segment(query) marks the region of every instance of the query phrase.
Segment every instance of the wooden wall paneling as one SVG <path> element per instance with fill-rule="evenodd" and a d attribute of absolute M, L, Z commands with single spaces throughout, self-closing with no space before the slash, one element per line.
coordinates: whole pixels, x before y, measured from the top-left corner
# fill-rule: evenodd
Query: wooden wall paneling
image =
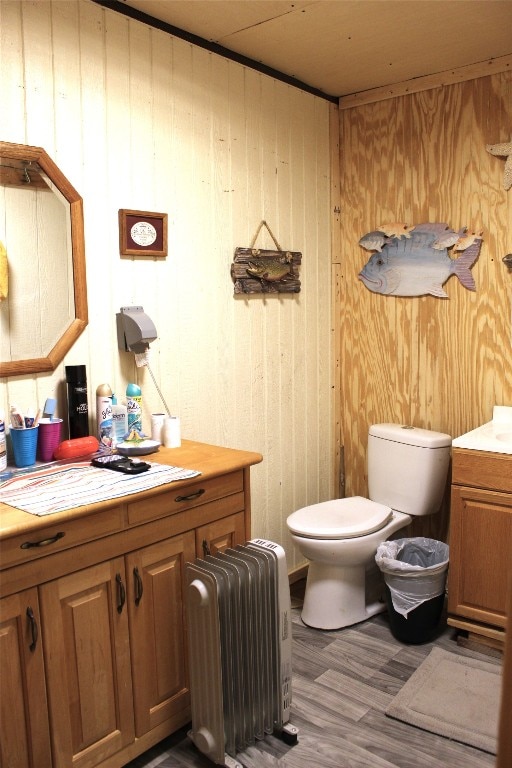
<path fill-rule="evenodd" d="M 316 344 L 309 359 L 310 363 L 318 368 L 317 391 L 317 415 L 315 428 L 318 439 L 316 454 L 318 463 L 318 484 L 313 497 L 315 501 L 331 498 L 333 483 L 333 464 L 334 430 L 332 404 L 330 394 L 333 378 L 333 358 L 331 342 L 328 331 L 331 327 L 332 319 L 332 287 L 330 283 L 332 278 L 331 265 L 332 258 L 331 243 L 331 233 L 332 221 L 330 216 L 319 225 L 318 210 L 330 211 L 330 186 L 328 182 L 330 174 L 329 129 L 329 112 L 324 110 L 324 106 L 318 99 L 314 102 L 316 119 L 315 142 L 317 163 L 316 180 L 316 200 L 315 209 L 311 208 L 309 214 L 316 246 L 312 252 L 318 254 L 316 259 L 318 274 L 316 302 L 312 302 L 312 315 L 316 323 Z"/>
<path fill-rule="evenodd" d="M 290 212 L 293 222 L 294 242 L 287 244 L 281 242 L 281 246 L 302 252 L 300 271 L 301 293 L 287 297 L 287 302 L 292 308 L 293 323 L 287 332 L 292 355 L 289 376 L 291 397 L 286 411 L 281 414 L 284 435 L 288 434 L 283 460 L 289 474 L 290 485 L 286 500 L 286 507 L 289 514 L 308 503 L 309 481 L 317 472 L 314 452 L 309 450 L 309 442 L 318 428 L 318 424 L 312 425 L 308 418 L 315 418 L 308 407 L 308 391 L 311 384 L 308 366 L 309 346 L 312 342 L 310 335 L 314 332 L 311 326 L 312 319 L 308 303 L 308 296 L 316 291 L 314 268 L 317 259 L 311 257 L 317 248 L 310 213 L 310 205 L 314 210 L 316 201 L 316 149 L 313 138 L 316 130 L 314 109 L 303 93 L 295 92 L 293 100 L 293 111 L 289 116 L 295 147 L 295 160 L 290 190 Z M 283 516 L 282 525 L 282 538 L 291 546 L 289 533 Z M 292 565 L 301 561 L 301 557 L 295 550 Z"/>
<path fill-rule="evenodd" d="M 160 352 L 167 377 L 162 379 L 167 385 L 166 393 L 181 419 L 182 425 L 182 434 L 197 439 L 199 432 L 194 429 L 197 381 L 198 377 L 196 367 L 190 364 L 191 350 L 196 350 L 198 329 L 195 319 L 201 312 L 201 292 L 195 290 L 194 276 L 194 255 L 197 251 L 195 240 L 206 216 L 196 198 L 196 186 L 200 180 L 194 174 L 195 154 L 194 133 L 196 118 L 194 104 L 197 94 L 193 93 L 194 73 L 194 47 L 183 41 L 172 39 L 173 63 L 172 81 L 174 110 L 173 115 L 173 127 L 169 161 L 176 208 L 172 213 L 173 243 L 168 265 L 170 276 L 168 288 L 169 294 L 163 306 L 162 329 L 168 338 L 161 337 Z M 207 359 L 201 358 L 201 378 L 209 379 L 209 355 Z M 192 296 L 186 287 L 190 285 L 194 285 Z M 187 393 L 186 397 L 181 397 L 181 392 Z"/>
<path fill-rule="evenodd" d="M 491 307 L 496 327 L 495 345 L 498 350 L 512 349 L 512 277 L 502 261 L 503 256 L 512 252 L 512 195 L 503 189 L 504 165 L 504 158 L 500 158 L 496 163 L 496 157 L 486 153 L 489 202 L 489 237 L 488 241 L 489 261 L 489 278 L 497 291 L 503 291 L 507 297 L 507 306 L 503 312 L 497 311 L 497 307 Z M 492 144 L 510 139 L 510 126 L 512 122 L 512 77 L 509 71 L 490 79 L 485 101 L 483 105 L 484 115 L 484 131 L 485 143 Z M 496 404 L 507 404 L 510 400 L 510 392 L 512 388 L 512 367 L 509 357 L 504 352 L 495 355 L 493 363 L 494 370 L 498 372 L 493 381 Z M 507 235 L 504 240 L 495 235 L 505 231 Z M 489 108 L 491 104 L 495 105 L 495 117 L 492 121 L 493 110 Z"/>
<path fill-rule="evenodd" d="M 200 183 L 195 186 L 190 206 L 186 212 L 187 222 L 191 244 L 187 266 L 184 274 L 185 279 L 193 280 L 193 261 L 202 252 L 209 255 L 202 263 L 202 277 L 195 281 L 195 296 L 192 303 L 196 303 L 196 313 L 200 305 L 203 317 L 213 317 L 216 323 L 215 260 L 212 253 L 215 223 L 211 214 L 203 219 L 202 212 L 210 209 L 214 200 L 215 192 L 212 181 L 213 148 L 211 138 L 213 117 L 209 95 L 214 74 L 212 66 L 212 56 L 207 52 L 194 48 L 192 62 L 192 98 L 191 102 L 193 114 L 192 136 L 193 140 L 193 156 L 192 175 Z M 193 331 L 191 340 L 195 348 L 195 352 L 204 363 L 208 384 L 205 392 L 203 381 L 196 377 L 191 387 L 191 404 L 202 426 L 202 430 L 208 440 L 214 433 L 215 409 L 211 408 L 211 398 L 217 404 L 218 390 L 218 353 L 212 355 L 211 342 L 208 333 L 204 333 L 196 326 Z M 194 222 L 200 222 L 200 226 L 195 226 Z M 190 358 L 191 349 L 185 359 Z"/>
<path fill-rule="evenodd" d="M 252 529 L 255 536 L 267 529 L 269 504 L 267 494 L 267 442 L 269 434 L 265 418 L 265 404 L 262 388 L 264 379 L 263 358 L 263 316 L 261 310 L 261 299 L 239 296 L 231 299 L 235 305 L 235 318 L 237 395 L 233 405 L 233 414 L 246 414 L 241 418 L 232 417 L 244 430 L 246 440 L 258 442 L 265 459 L 251 475 L 253 486 L 252 500 L 259 499 L 260 513 L 253 516 Z M 244 124 L 240 131 L 243 153 L 237 156 L 238 163 L 233 162 L 240 185 L 240 190 L 236 198 L 237 206 L 234 220 L 231 259 L 236 246 L 250 245 L 262 216 L 269 217 L 271 213 L 263 206 L 264 194 L 261 167 L 261 151 L 262 127 L 265 120 L 265 104 L 260 75 L 251 70 L 243 70 L 242 95 Z M 233 286 L 231 282 L 230 291 L 232 296 Z"/>
<path fill-rule="evenodd" d="M 494 310 L 500 303 L 500 295 L 504 287 L 499 277 L 494 279 L 494 265 L 492 259 L 491 243 L 495 237 L 492 210 L 489 195 L 493 187 L 489 184 L 489 154 L 485 150 L 486 143 L 490 143 L 486 138 L 486 124 L 488 119 L 489 91 L 491 84 L 491 78 L 483 78 L 480 83 L 473 82 L 472 97 L 474 106 L 473 110 L 475 125 L 471 135 L 472 144 L 471 150 L 474 179 L 475 194 L 471 196 L 471 217 L 479 231 L 483 229 L 483 240 L 480 257 L 475 265 L 475 273 L 479 295 L 478 310 L 478 338 L 480 349 L 478 364 L 479 374 L 481 378 L 480 391 L 488 393 L 490 412 L 495 401 L 494 385 L 496 361 L 502 356 L 500 352 L 496 355 L 497 334 L 499 330 L 499 322 Z M 482 206 L 483 196 L 488 200 L 488 205 Z"/>
<path fill-rule="evenodd" d="M 104 185 L 105 197 L 107 202 L 105 214 L 95 210 L 103 224 L 101 253 L 107 258 L 104 270 L 97 250 L 93 254 L 88 247 L 88 264 L 95 262 L 95 271 L 91 270 L 88 276 L 90 301 L 101 302 L 102 292 L 90 288 L 97 285 L 101 275 L 109 287 L 108 304 L 111 317 L 105 330 L 105 343 L 114 345 L 110 355 L 112 359 L 109 369 L 102 372 L 102 379 L 109 382 L 119 402 L 123 401 L 125 390 L 120 383 L 123 377 L 126 381 L 133 381 L 135 364 L 132 355 L 118 351 L 115 316 L 122 306 L 130 306 L 132 301 L 130 285 L 131 279 L 131 260 L 126 257 L 121 258 L 119 248 L 118 209 L 123 208 L 138 208 L 130 194 L 132 183 L 132 172 L 129 160 L 132 146 L 131 132 L 129 128 L 130 116 L 130 66 L 128 52 L 130 45 L 130 21 L 124 18 L 118 25 L 108 14 L 104 19 L 105 33 L 105 97 L 106 101 L 105 124 L 105 168 L 99 175 Z M 103 325 L 107 322 L 101 309 L 97 307 L 95 313 Z M 95 338 L 96 332 L 90 327 L 91 337 Z M 98 195 L 98 204 L 103 199 Z"/>
<path fill-rule="evenodd" d="M 271 513 L 276 505 L 283 507 L 283 461 L 292 424 L 288 422 L 286 435 L 283 435 L 283 410 L 286 406 L 289 394 L 286 385 L 287 369 L 285 365 L 281 366 L 287 310 L 285 306 L 286 302 L 275 296 L 265 298 L 264 294 L 259 296 L 259 308 L 262 314 L 264 330 L 264 395 L 267 405 L 265 423 L 268 436 L 273 422 L 277 439 L 268 441 L 267 487 L 266 492 L 268 508 L 268 529 L 272 540 L 281 540 L 282 520 Z M 290 163 L 290 140 L 289 119 L 291 99 L 290 90 L 286 88 L 279 99 L 275 81 L 269 81 L 268 85 L 272 91 L 273 114 L 266 111 L 263 129 L 264 143 L 272 149 L 264 162 L 264 195 L 263 208 L 268 212 L 263 215 L 281 246 L 289 239 L 289 205 L 290 183 L 289 173 Z M 269 236 L 262 231 L 265 248 L 271 247 Z M 256 245 L 263 246 L 259 238 Z M 256 227 L 260 221 L 255 221 Z"/>
<path fill-rule="evenodd" d="M 341 236 L 340 232 L 341 214 L 340 173 L 340 131 L 339 110 L 336 105 L 331 105 L 329 110 L 330 186 L 330 201 L 331 223 L 330 241 L 331 255 L 331 327 L 332 371 L 331 400 L 334 450 L 333 457 L 333 469 L 332 498 L 343 498 L 345 494 L 344 469 L 344 461 L 342 441 L 341 408 L 341 347 L 339 317 L 338 307 L 341 301 Z"/>
<path fill-rule="evenodd" d="M 344 446 L 347 470 L 347 493 L 366 493 L 366 431 L 374 420 L 407 422 L 457 435 L 490 419 L 497 396 L 505 404 L 512 402 L 510 379 L 510 287 L 506 285 L 504 271 L 496 269 L 494 251 L 506 249 L 510 238 L 510 217 L 500 215 L 510 209 L 510 197 L 496 187 L 484 145 L 507 137 L 488 138 L 504 124 L 509 124 L 507 94 L 511 72 L 431 90 L 340 112 L 341 137 L 342 243 L 343 273 L 340 317 L 342 371 L 341 400 Z M 445 221 L 452 226 L 489 230 L 473 272 L 478 291 L 467 291 L 454 276 L 445 284 L 448 300 L 430 296 L 403 298 L 372 294 L 356 278 L 368 255 L 357 244 L 359 237 L 390 218 L 409 223 Z M 433 530 L 446 530 L 447 511 L 425 524 Z"/>
<path fill-rule="evenodd" d="M 46 83 L 53 84 L 53 69 L 51 47 L 51 7 L 45 4 L 39 4 L 27 13 L 23 3 L 18 5 L 21 23 L 20 27 L 22 34 L 21 51 L 13 52 L 14 56 L 19 56 L 28 47 L 31 51 L 31 61 L 23 63 L 21 78 L 18 82 L 18 97 L 23 103 L 24 111 L 22 116 L 15 108 L 16 123 L 20 118 L 23 122 L 12 126 L 16 133 L 13 141 L 42 147 L 55 158 L 56 138 L 54 127 L 55 94 L 53 88 L 49 93 Z M 38 401 L 39 392 L 37 382 L 33 377 L 23 377 L 20 385 L 16 390 L 16 402 L 20 408 L 35 407 Z M 29 293 L 27 305 L 23 307 L 18 305 L 23 312 L 32 306 L 39 306 L 40 299 L 38 275 L 34 275 L 33 286 L 28 285 Z M 34 340 L 39 344 L 41 337 L 39 324 L 34 322 Z M 2 27 L 5 21 L 2 8 Z"/>
<path fill-rule="evenodd" d="M 145 206 L 142 210 L 166 213 L 168 217 L 168 252 L 166 258 L 142 258 L 139 264 L 146 275 L 151 275 L 143 281 L 147 292 L 144 296 L 144 308 L 155 324 L 158 336 L 149 348 L 149 364 L 157 382 L 161 382 L 162 396 L 172 413 L 177 413 L 174 398 L 176 391 L 176 379 L 179 369 L 162 351 L 165 346 L 176 355 L 177 299 L 179 287 L 171 276 L 180 251 L 175 248 L 176 177 L 172 157 L 176 140 L 174 132 L 174 102 L 173 38 L 156 30 L 151 30 L 151 86 L 152 136 L 147 136 L 152 154 L 153 176 L 151 192 L 141 203 Z M 145 424 L 149 423 L 151 413 L 166 412 L 166 407 L 162 401 L 151 377 L 146 369 L 136 369 L 133 355 L 119 353 L 119 362 L 126 368 L 131 367 L 134 372 L 125 374 L 128 380 L 138 379 L 142 383 Z M 121 267 L 130 268 L 130 261 L 124 257 L 120 259 Z M 120 295 L 116 311 L 126 303 Z M 118 293 L 125 293 L 126 288 L 119 285 Z M 135 305 L 139 301 L 135 296 Z"/>
<path fill-rule="evenodd" d="M 222 60 L 214 66 L 216 58 L 212 56 L 212 76 L 210 92 L 212 119 L 211 130 L 212 160 L 213 208 L 211 243 L 208 248 L 215 271 L 213 284 L 214 288 L 215 314 L 219 328 L 230 330 L 230 320 L 232 312 L 231 290 L 228 265 L 231 255 L 224 247 L 231 233 L 230 210 L 230 153 L 231 139 L 229 125 L 230 113 L 232 109 L 229 90 L 229 78 L 230 62 Z M 215 415 L 215 431 L 225 443 L 230 430 L 229 406 L 232 402 L 233 380 L 232 345 L 220 345 L 217 355 L 217 402 L 221 405 Z"/>
<path fill-rule="evenodd" d="M 158 338 L 150 346 L 150 365 L 171 409 L 181 417 L 183 437 L 262 451 L 265 461 L 253 471 L 253 534 L 283 539 L 292 568 L 299 555 L 289 547 L 285 518 L 296 507 L 328 498 L 332 485 L 332 423 L 330 338 L 329 103 L 85 0 L 68 3 L 9 3 L 2 11 L 2 32 L 8 43 L 1 51 L 2 72 L 14 72 L 14 84 L 0 85 L 14 103 L 11 134 L 3 139 L 39 143 L 71 169 L 69 177 L 84 199 L 87 270 L 90 324 L 54 375 L 14 380 L 1 384 L 2 401 L 29 405 L 34 391 L 39 404 L 55 393 L 61 408 L 65 402 L 64 365 L 86 363 L 89 383 L 90 428 L 95 432 L 95 389 L 106 380 L 122 399 L 127 381 L 137 381 L 143 389 L 143 423 L 148 428 L 150 413 L 164 409 L 146 368 L 137 369 L 132 355 L 118 351 L 114 316 L 122 305 L 141 304 L 157 326 Z M 274 301 L 269 297 L 234 298 L 229 269 L 235 246 L 249 244 L 262 217 L 268 221 L 282 245 L 304 252 L 303 289 L 299 295 Z M 169 213 L 169 255 L 164 259 L 119 257 L 117 211 L 123 207 Z M 26 45 L 25 31 L 31 41 L 39 34 L 44 46 Z M 264 237 L 259 245 L 269 248 L 274 244 Z M 40 77 L 39 59 L 47 73 Z"/>
<path fill-rule="evenodd" d="M 53 115 L 49 119 L 53 120 L 55 125 L 55 153 L 52 157 L 79 192 L 83 185 L 81 181 L 83 169 L 83 160 L 79 138 L 82 122 L 82 97 L 81 88 L 76 88 L 76 83 L 80 76 L 82 69 L 80 42 L 80 6 L 76 3 L 63 3 L 56 17 L 52 6 L 51 21 L 53 91 L 55 95 Z M 65 48 L 68 44 L 70 48 L 65 54 Z"/>
<path fill-rule="evenodd" d="M 22 49 L 23 44 L 22 25 L 19 4 L 11 3 L 2 8 L 2 24 L 0 24 L 0 51 L 8 52 L 2 66 L 2 76 L 0 80 L 0 101 L 2 105 L 2 140 L 18 143 L 25 140 L 25 132 L 20 132 L 20 124 L 24 129 L 25 89 Z M 0 308 L 1 313 L 0 344 L 2 355 L 0 359 L 6 360 L 10 349 L 10 341 L 7 337 L 10 333 L 10 316 L 8 316 L 5 305 Z M 5 244 L 5 231 L 6 221 L 1 221 L 0 226 L 0 240 Z M 14 402 L 13 396 L 6 385 L 6 398 L 9 403 Z M 2 207 L 6 197 L 3 192 Z M 19 98 L 22 93 L 24 98 Z"/>
<path fill-rule="evenodd" d="M 272 498 L 272 478 L 276 470 L 274 463 L 280 460 L 278 440 L 273 437 L 277 434 L 278 419 L 277 404 L 275 398 L 277 384 L 275 377 L 270 384 L 269 377 L 272 372 L 272 361 L 269 357 L 276 343 L 276 332 L 271 320 L 272 302 L 257 296 L 248 303 L 253 321 L 251 327 L 251 338 L 253 354 L 253 371 L 254 379 L 252 416 L 262 432 L 264 451 L 264 461 L 258 491 L 262 504 L 262 516 L 259 521 L 264 528 L 271 530 L 272 505 L 278 501 Z M 248 218 L 252 223 L 250 235 L 251 240 L 261 219 L 265 219 L 272 228 L 277 218 L 276 185 L 276 127 L 275 123 L 276 105 L 275 82 L 271 80 L 262 80 L 258 78 L 257 90 L 252 90 L 247 94 L 250 102 L 260 92 L 255 104 L 260 107 L 256 117 L 258 130 L 257 141 L 260 148 L 258 159 L 260 165 L 259 178 L 259 199 L 255 196 L 249 209 Z M 256 246 L 269 248 L 269 239 L 266 233 L 262 232 L 263 237 L 257 241 Z M 260 151 L 263 146 L 267 149 L 264 153 Z"/>
<path fill-rule="evenodd" d="M 117 218 L 119 208 L 147 211 L 167 212 L 165 202 L 156 197 L 156 176 L 161 173 L 162 161 L 165 168 L 167 152 L 162 140 L 161 125 L 157 126 L 155 119 L 155 102 L 159 93 L 159 82 L 154 77 L 154 69 L 158 61 L 153 43 L 160 33 L 144 25 L 130 21 L 128 36 L 128 51 L 129 93 L 127 125 L 130 141 L 130 154 L 132 158 L 128 188 L 116 196 L 125 198 L 128 202 L 116 205 L 110 214 L 114 219 L 110 225 L 118 229 Z M 158 297 L 156 286 L 167 282 L 163 273 L 167 266 L 167 259 L 139 257 L 120 257 L 118 247 L 110 262 L 111 282 L 117 267 L 121 267 L 124 273 L 122 306 L 141 305 L 154 323 L 157 315 Z M 134 356 L 130 352 L 122 355 L 122 362 L 127 372 L 127 380 L 138 384 L 142 390 L 142 403 L 143 419 L 148 433 L 151 409 L 147 406 L 155 400 L 155 389 L 146 367 L 136 367 Z M 112 306 L 111 315 L 109 347 L 118 357 L 115 323 L 115 315 L 119 308 Z M 155 348 L 149 348 L 150 360 L 154 357 Z M 96 375 L 96 382 L 102 378 L 99 371 Z M 162 333 L 161 325 L 157 332 Z"/>
<path fill-rule="evenodd" d="M 46 3 L 39 3 L 25 13 L 24 3 L 20 3 L 23 28 L 23 43 L 25 50 L 28 46 L 31 53 L 30 58 L 25 61 L 25 93 L 26 103 L 27 143 L 44 147 L 51 156 L 55 153 L 54 116 L 55 105 L 53 91 L 49 91 L 47 84 L 53 82 L 51 32 L 51 6 Z"/>
<path fill-rule="evenodd" d="M 9 3 L 2 6 L 2 23 L 0 27 L 0 49 L 6 54 L 3 58 L 2 67 L 2 77 L 0 81 L 0 91 L 2 99 L 2 140 L 20 144 L 25 138 L 20 132 L 19 127 L 24 125 L 25 100 L 24 65 L 22 53 L 23 43 L 22 19 L 20 11 L 20 3 Z M 19 98 L 22 92 L 23 97 Z"/>
<path fill-rule="evenodd" d="M 297 418 L 295 410 L 298 394 L 301 390 L 300 376 L 298 382 L 293 375 L 297 351 L 295 343 L 296 323 L 299 318 L 300 294 L 285 295 L 273 298 L 278 316 L 279 337 L 275 345 L 270 342 L 269 353 L 274 359 L 277 378 L 271 377 L 279 386 L 279 404 L 275 417 L 278 424 L 280 452 L 279 462 L 275 469 L 273 489 L 282 509 L 293 510 L 295 493 L 296 470 L 294 461 L 296 437 L 301 428 L 301 423 Z M 303 124 L 301 118 L 307 110 L 302 111 L 301 93 L 293 88 L 285 88 L 286 97 L 278 101 L 276 115 L 276 177 L 279 202 L 276 221 L 271 228 L 281 247 L 285 250 L 303 250 L 302 223 L 304 219 L 304 200 L 302 194 L 296 194 L 295 190 L 304 189 L 304 165 Z M 277 541 L 285 541 L 287 534 L 286 524 L 283 516 L 274 518 L 270 527 Z M 271 510 L 276 502 L 271 499 Z"/>
<path fill-rule="evenodd" d="M 312 288 L 311 268 L 317 258 L 310 258 L 316 247 L 309 210 L 312 200 L 316 200 L 316 185 L 314 177 L 316 172 L 316 148 L 311 140 L 316 134 L 315 114 L 312 103 L 305 99 L 303 93 L 294 92 L 294 109 L 290 117 L 296 148 L 296 163 L 292 180 L 290 206 L 293 223 L 294 241 L 290 247 L 303 253 L 300 270 L 301 292 L 293 297 L 293 324 L 290 338 L 292 353 L 290 379 L 293 397 L 287 412 L 281 415 L 286 429 L 287 415 L 291 416 L 293 429 L 288 445 L 288 452 L 284 459 L 290 470 L 291 485 L 287 500 L 287 509 L 290 514 L 308 502 L 308 479 L 317 471 L 308 448 L 308 438 L 310 426 L 308 422 L 308 332 L 311 320 L 307 302 L 308 293 Z M 290 541 L 285 519 L 283 519 L 283 541 Z M 296 553 L 294 564 L 302 557 Z"/>
<path fill-rule="evenodd" d="M 189 78 L 185 97 L 186 108 L 190 113 L 190 120 L 186 120 L 190 134 L 182 134 L 181 155 L 177 158 L 176 175 L 184 183 L 181 192 L 183 204 L 180 208 L 181 249 L 177 274 L 183 294 L 180 304 L 180 358 L 175 361 L 181 370 L 181 382 L 188 395 L 182 406 L 184 424 L 197 422 L 194 439 L 202 432 L 206 441 L 212 441 L 214 413 L 211 402 L 216 403 L 217 356 L 205 327 L 195 321 L 196 317 L 214 317 L 212 325 L 216 323 L 215 304 L 214 259 L 212 253 L 213 223 L 210 212 L 213 196 L 211 177 L 212 159 L 211 132 L 211 103 L 208 96 L 212 75 L 210 54 L 190 46 L 190 60 L 186 71 Z M 203 375 L 199 377 L 191 357 L 197 356 Z M 201 273 L 197 274 L 197 265 L 201 263 Z M 191 294 L 184 286 L 194 287 Z"/>
<path fill-rule="evenodd" d="M 232 324 L 230 330 L 233 337 L 233 372 L 235 379 L 232 394 L 233 398 L 230 411 L 234 414 L 245 414 L 242 418 L 232 418 L 233 438 L 238 446 L 248 437 L 252 439 L 253 432 L 252 407 L 254 381 L 253 377 L 250 303 L 242 296 L 234 297 L 228 265 L 232 260 L 235 247 L 249 245 L 255 232 L 249 233 L 254 220 L 252 201 L 258 193 L 256 178 L 253 174 L 257 165 L 257 143 L 255 133 L 257 129 L 255 98 L 249 103 L 250 82 L 256 82 L 257 77 L 247 78 L 249 73 L 239 67 L 233 67 L 230 73 L 230 120 L 231 142 L 230 152 L 231 162 L 230 187 L 231 215 L 231 231 L 228 241 L 230 246 L 225 255 L 226 299 L 232 308 Z"/>
<path fill-rule="evenodd" d="M 95 340 L 92 358 L 88 360 L 87 373 L 89 392 L 89 424 L 93 435 L 96 431 L 96 386 L 107 381 L 114 388 L 112 377 L 113 350 L 118 348 L 115 333 L 115 308 L 113 292 L 115 261 L 118 257 L 118 245 L 104 235 L 112 228 L 117 229 L 117 209 L 112 210 L 109 200 L 104 191 L 109 190 L 112 179 L 109 174 L 107 134 L 108 116 L 114 105 L 109 108 L 105 98 L 105 87 L 107 80 L 105 48 L 105 19 L 100 8 L 92 4 L 80 5 L 80 36 L 79 47 L 81 56 L 80 84 L 82 113 L 81 140 L 81 151 L 83 164 L 82 185 L 82 194 L 84 198 L 84 218 L 86 230 L 86 255 L 89 314 L 88 335 Z M 130 59 L 125 55 L 122 67 L 130 72 Z M 130 133 L 129 112 L 125 117 L 125 132 Z M 73 361 L 81 364 L 85 360 L 79 358 Z M 87 190 L 95 190 L 94 195 L 87 194 Z"/>
<path fill-rule="evenodd" d="M 232 255 L 226 247 L 231 235 L 231 201 L 232 193 L 230 153 L 233 142 L 230 127 L 231 114 L 237 108 L 231 98 L 230 83 L 232 65 L 226 58 L 218 61 L 212 55 L 212 80 L 210 92 L 212 116 L 212 131 L 213 229 L 211 243 L 208 248 L 212 263 L 216 266 L 213 284 L 213 295 L 216 303 L 215 310 L 218 327 L 224 329 L 231 338 L 233 332 L 231 319 L 234 310 L 230 284 L 229 265 Z M 217 382 L 217 401 L 220 405 L 215 414 L 216 421 L 215 428 L 222 444 L 228 444 L 232 421 L 230 408 L 233 401 L 234 381 L 233 348 L 231 344 L 219 345 L 217 356 L 218 371 Z"/>

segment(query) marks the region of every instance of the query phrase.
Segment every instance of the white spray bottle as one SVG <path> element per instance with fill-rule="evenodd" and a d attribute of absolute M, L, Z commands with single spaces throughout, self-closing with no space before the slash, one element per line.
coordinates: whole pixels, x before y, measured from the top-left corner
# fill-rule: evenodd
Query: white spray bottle
<path fill-rule="evenodd" d="M 112 399 L 112 391 L 109 384 L 102 384 L 97 387 L 96 394 L 97 435 L 100 444 L 100 448 L 104 448 L 111 449 L 113 445 Z"/>

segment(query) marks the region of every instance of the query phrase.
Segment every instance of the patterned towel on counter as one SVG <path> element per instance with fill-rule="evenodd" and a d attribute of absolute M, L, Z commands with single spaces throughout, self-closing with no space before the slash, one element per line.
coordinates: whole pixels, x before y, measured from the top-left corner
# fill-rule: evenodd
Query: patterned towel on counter
<path fill-rule="evenodd" d="M 8 505 L 35 515 L 44 516 L 76 507 L 92 504 L 123 496 L 141 492 L 168 483 L 192 478 L 201 474 L 200 471 L 148 462 L 152 465 L 148 471 L 135 475 L 131 475 L 91 466 L 89 462 L 77 462 L 13 477 L 0 484 L 0 501 Z"/>

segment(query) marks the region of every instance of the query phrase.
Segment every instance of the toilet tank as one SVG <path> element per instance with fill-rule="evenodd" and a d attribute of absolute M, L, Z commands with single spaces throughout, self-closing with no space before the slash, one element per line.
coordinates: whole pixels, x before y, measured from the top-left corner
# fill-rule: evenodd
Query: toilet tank
<path fill-rule="evenodd" d="M 439 510 L 445 489 L 450 457 L 452 438 L 446 434 L 410 426 L 391 424 L 379 424 L 370 426 L 368 444 L 368 471 L 369 499 L 413 516 L 431 515 Z"/>

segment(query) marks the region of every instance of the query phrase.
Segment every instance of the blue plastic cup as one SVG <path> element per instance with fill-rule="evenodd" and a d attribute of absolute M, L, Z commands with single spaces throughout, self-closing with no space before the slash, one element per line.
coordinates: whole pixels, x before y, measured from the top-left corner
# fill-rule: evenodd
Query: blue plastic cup
<path fill-rule="evenodd" d="M 14 456 L 14 462 L 16 466 L 20 468 L 34 465 L 36 460 L 36 456 L 38 433 L 38 426 L 30 428 L 20 429 L 11 428 L 10 433 Z"/>

